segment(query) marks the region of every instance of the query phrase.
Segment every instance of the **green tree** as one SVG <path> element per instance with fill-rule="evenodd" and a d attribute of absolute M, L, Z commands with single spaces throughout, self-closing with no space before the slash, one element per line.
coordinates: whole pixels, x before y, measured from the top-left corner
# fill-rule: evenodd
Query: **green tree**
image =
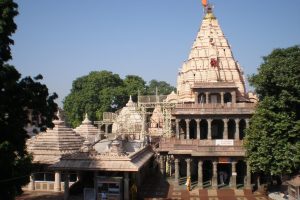
<path fill-rule="evenodd" d="M 14 199 L 15 195 L 21 192 L 21 187 L 29 182 L 29 175 L 31 171 L 31 157 L 26 150 L 25 141 L 28 136 L 24 128 L 29 123 L 34 124 L 42 130 L 49 126 L 53 126 L 52 120 L 57 107 L 53 100 L 58 96 L 55 94 L 49 96 L 47 87 L 38 81 L 43 77 L 39 75 L 33 79 L 30 77 L 21 78 L 21 74 L 12 66 L 6 63 L 11 59 L 10 45 L 15 42 L 10 38 L 17 28 L 13 18 L 18 14 L 17 8 L 17 4 L 10 0 L 0 0 L 0 170 L 0 199 L 7 200 Z M 29 111 L 32 112 L 33 118 L 40 120 L 29 121 Z"/>
<path fill-rule="evenodd" d="M 270 175 L 290 174 L 296 172 L 300 169 L 300 46 L 295 46 L 284 49 L 276 49 L 269 55 L 263 58 L 263 62 L 258 70 L 258 74 L 252 75 L 249 79 L 250 84 L 255 87 L 257 93 L 260 99 L 258 106 L 250 122 L 250 127 L 246 131 L 245 145 L 247 152 L 248 159 L 254 172 L 263 172 Z"/>
<path fill-rule="evenodd" d="M 158 92 L 158 94 L 164 95 L 167 95 L 171 93 L 172 91 L 176 91 L 176 88 L 167 83 L 168 82 L 162 81 L 158 81 L 154 79 L 150 81 L 147 88 L 147 94 L 152 94 L 152 95 L 156 94 L 156 88 Z"/>
<path fill-rule="evenodd" d="M 67 117 L 68 122 L 74 127 L 80 125 L 84 115 L 87 112 L 92 120 L 98 120 L 102 118 L 102 112 L 114 111 L 120 107 L 120 103 L 116 97 L 121 96 L 123 91 L 122 89 L 123 81 L 118 74 L 114 74 L 108 71 L 98 71 L 100 72 L 93 71 L 88 75 L 78 78 L 73 82 L 71 92 L 64 100 L 64 110 Z"/>
<path fill-rule="evenodd" d="M 159 93 L 167 94 L 176 89 L 163 81 L 152 80 L 148 86 L 144 80 L 140 77 L 135 75 L 128 75 L 122 80 L 119 75 L 108 71 L 94 71 L 87 75 L 77 78 L 73 83 L 71 93 L 64 99 L 64 110 L 68 121 L 71 125 L 73 127 L 80 125 L 86 112 L 87 112 L 92 120 L 101 120 L 103 112 L 113 112 L 125 106 L 128 101 L 129 94 L 131 95 L 134 101 L 137 101 L 138 92 L 142 95 L 155 94 L 155 88 L 158 87 Z"/>

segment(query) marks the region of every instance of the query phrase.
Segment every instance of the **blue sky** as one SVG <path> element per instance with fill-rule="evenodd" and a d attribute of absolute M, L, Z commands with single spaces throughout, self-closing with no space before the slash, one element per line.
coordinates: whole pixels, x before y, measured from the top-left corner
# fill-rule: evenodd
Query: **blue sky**
<path fill-rule="evenodd" d="M 48 87 L 51 92 L 56 92 L 59 96 L 58 102 L 60 106 L 65 96 L 69 94 L 72 85 L 72 81 L 81 76 L 86 75 L 91 71 L 100 70 L 108 70 L 118 74 L 123 77 L 129 74 L 140 75 L 146 82 L 152 79 L 163 80 L 175 86 L 178 70 L 187 57 L 197 32 L 200 26 L 203 15 L 201 0 L 85 0 L 42 0 L 18 0 L 20 14 L 16 18 L 18 29 L 13 38 L 16 44 L 12 47 L 13 57 L 12 64 L 25 76 L 34 76 L 41 73 L 44 77 L 43 81 Z M 249 1 L 239 0 L 211 0 L 215 7 L 215 12 L 224 33 L 232 47 L 234 56 L 242 66 L 246 75 L 258 72 L 257 68 L 262 61 L 262 56 L 267 55 L 275 48 L 285 48 L 293 45 L 300 44 L 300 0 L 284 0 L 253 0 Z"/>

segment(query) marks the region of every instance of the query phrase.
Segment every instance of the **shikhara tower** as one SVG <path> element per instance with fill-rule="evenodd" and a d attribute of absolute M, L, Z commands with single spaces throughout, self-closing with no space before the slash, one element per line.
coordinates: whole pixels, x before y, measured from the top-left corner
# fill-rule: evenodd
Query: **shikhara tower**
<path fill-rule="evenodd" d="M 237 101 L 243 101 L 245 96 L 245 82 L 242 70 L 238 62 L 234 58 L 229 44 L 223 33 L 210 5 L 207 5 L 205 9 L 205 16 L 193 44 L 188 58 L 184 63 L 178 74 L 177 81 L 178 102 L 195 102 L 193 90 L 198 85 L 223 85 L 237 86 Z"/>

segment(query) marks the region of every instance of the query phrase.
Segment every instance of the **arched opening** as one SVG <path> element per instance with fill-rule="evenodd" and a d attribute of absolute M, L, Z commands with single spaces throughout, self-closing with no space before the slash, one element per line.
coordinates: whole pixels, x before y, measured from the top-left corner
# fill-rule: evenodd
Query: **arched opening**
<path fill-rule="evenodd" d="M 198 167 L 198 160 L 194 159 L 192 159 L 191 164 L 191 181 L 194 182 L 198 180 L 198 169 L 197 171 Z"/>
<path fill-rule="evenodd" d="M 194 119 L 190 121 L 190 123 L 189 127 L 190 133 L 189 132 L 190 135 L 190 139 L 196 139 L 197 137 L 197 125 L 195 120 Z"/>
<path fill-rule="evenodd" d="M 211 129 L 212 139 L 223 139 L 223 136 L 224 124 L 222 120 L 213 120 L 212 122 Z"/>
<path fill-rule="evenodd" d="M 228 121 L 228 139 L 234 139 L 235 131 L 236 130 L 235 121 L 231 119 Z"/>
<path fill-rule="evenodd" d="M 208 131 L 208 125 L 207 120 L 201 120 L 200 125 L 200 138 L 201 140 L 206 139 L 207 139 Z"/>
<path fill-rule="evenodd" d="M 245 136 L 246 123 L 244 119 L 242 119 L 241 121 L 240 119 L 239 126 L 239 136 L 240 140 L 244 140 L 243 139 Z"/>
<path fill-rule="evenodd" d="M 180 139 L 185 139 L 186 137 L 186 124 L 185 120 L 181 119 L 183 120 L 180 120 L 179 125 L 179 129 Z"/>
<path fill-rule="evenodd" d="M 217 165 L 218 179 L 218 185 L 220 185 L 222 187 L 226 185 L 229 185 L 230 181 L 232 167 L 231 169 L 231 163 L 220 163 Z"/>
<path fill-rule="evenodd" d="M 243 187 L 245 183 L 244 183 L 246 172 L 246 163 L 243 161 L 241 160 L 237 162 L 236 167 L 237 176 L 236 179 L 237 187 L 240 188 L 238 187 Z"/>
<path fill-rule="evenodd" d="M 200 103 L 206 103 L 206 98 L 205 93 L 200 93 L 198 96 L 198 103 L 202 104 Z"/>
<path fill-rule="evenodd" d="M 203 163 L 203 170 L 202 168 L 203 172 L 202 170 L 203 176 L 203 185 L 206 189 L 206 187 L 210 187 L 211 186 L 212 174 L 212 162 L 208 160 L 205 160 Z"/>
<path fill-rule="evenodd" d="M 224 96 L 224 103 L 231 103 L 232 101 L 232 97 L 230 93 L 225 93 Z"/>
<path fill-rule="evenodd" d="M 211 93 L 209 96 L 209 103 L 215 104 L 220 103 L 221 103 L 221 95 L 218 93 Z"/>
<path fill-rule="evenodd" d="M 179 166 L 180 171 L 179 169 L 180 178 L 181 177 L 186 177 L 187 173 L 186 175 L 187 169 L 187 165 L 185 160 L 184 159 L 180 159 Z"/>
<path fill-rule="evenodd" d="M 112 133 L 112 128 L 113 124 L 108 124 L 110 125 L 106 125 L 108 126 L 107 131 L 108 129 L 108 133 Z"/>

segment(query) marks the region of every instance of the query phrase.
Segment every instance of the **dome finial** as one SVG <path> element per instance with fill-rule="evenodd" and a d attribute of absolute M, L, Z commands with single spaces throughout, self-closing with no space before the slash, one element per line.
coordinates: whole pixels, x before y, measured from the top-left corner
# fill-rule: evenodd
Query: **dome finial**
<path fill-rule="evenodd" d="M 85 118 L 82 123 L 85 124 L 91 124 L 91 122 L 88 117 L 88 115 L 89 114 L 85 113 Z"/>

